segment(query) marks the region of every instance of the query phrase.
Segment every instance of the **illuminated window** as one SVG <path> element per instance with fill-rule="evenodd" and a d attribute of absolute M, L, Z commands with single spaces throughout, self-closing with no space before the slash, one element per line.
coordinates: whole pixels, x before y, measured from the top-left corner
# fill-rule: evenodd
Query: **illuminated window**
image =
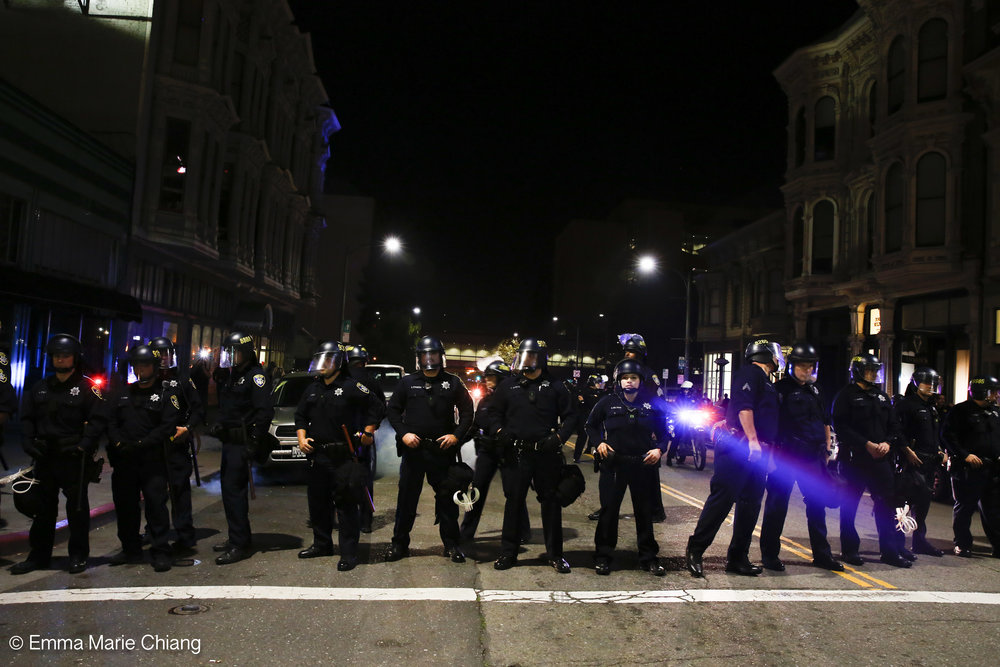
<path fill-rule="evenodd" d="M 1000 345 L 1000 309 L 995 309 L 995 319 L 994 342 L 995 345 Z"/>
<path fill-rule="evenodd" d="M 933 19 L 926 22 L 919 31 L 918 44 L 918 101 L 922 102 L 943 99 L 947 93 L 947 56 L 948 46 L 947 23 L 941 19 Z"/>
<path fill-rule="evenodd" d="M 881 330 L 880 309 L 876 308 L 872 308 L 869 312 L 869 335 L 876 335 L 880 334 Z"/>
<path fill-rule="evenodd" d="M 161 168 L 161 186 L 159 202 L 160 210 L 179 212 L 183 211 L 185 186 L 187 178 L 188 157 L 190 141 L 191 122 L 175 118 L 167 118 L 165 125 L 165 135 Z"/>

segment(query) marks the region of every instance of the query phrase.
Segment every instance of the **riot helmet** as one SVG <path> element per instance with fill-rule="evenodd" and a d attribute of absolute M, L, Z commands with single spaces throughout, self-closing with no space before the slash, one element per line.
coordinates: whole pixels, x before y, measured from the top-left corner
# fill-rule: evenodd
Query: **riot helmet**
<path fill-rule="evenodd" d="M 346 352 L 348 364 L 351 366 L 358 366 L 365 367 L 369 362 L 369 354 L 367 350 L 364 346 L 359 344 L 360 345 L 353 345 L 348 347 Z"/>
<path fill-rule="evenodd" d="M 512 376 L 511 367 L 502 360 L 500 358 L 489 363 L 483 371 L 483 376 L 496 376 L 499 380 Z"/>
<path fill-rule="evenodd" d="M 780 345 L 776 342 L 763 338 L 752 341 L 745 349 L 745 361 L 772 365 L 776 371 L 784 367 L 784 358 Z"/>
<path fill-rule="evenodd" d="M 645 379 L 645 371 L 642 365 L 634 359 L 623 359 L 617 363 L 613 371 L 613 376 L 615 384 L 615 392 L 623 392 L 622 381 L 625 375 L 637 375 L 639 379 L 635 385 L 633 391 L 638 391 L 642 383 Z"/>
<path fill-rule="evenodd" d="M 601 377 L 595 374 L 590 374 L 587 379 L 586 384 L 589 387 L 594 388 L 598 388 L 602 382 Z"/>
<path fill-rule="evenodd" d="M 219 368 L 232 368 L 251 361 L 256 361 L 256 353 L 251 335 L 240 332 L 231 332 L 223 342 L 220 355 Z M 242 359 L 238 358 L 238 354 L 242 354 Z"/>
<path fill-rule="evenodd" d="M 969 385 L 969 395 L 973 400 L 987 401 L 995 397 L 997 391 L 1000 386 L 1000 382 L 996 377 L 988 375 L 982 374 L 972 378 Z"/>
<path fill-rule="evenodd" d="M 547 367 L 547 347 L 545 341 L 534 338 L 525 338 L 521 342 L 512 364 L 511 365 L 512 372 L 517 373 L 539 369 L 544 371 Z"/>
<path fill-rule="evenodd" d="M 647 359 L 647 348 L 646 343 L 642 335 L 638 334 L 626 334 L 619 335 L 619 342 L 621 343 L 624 353 L 634 353 L 635 357 L 642 363 L 646 363 Z"/>
<path fill-rule="evenodd" d="M 170 339 L 162 336 L 153 338 L 148 342 L 148 346 L 152 349 L 159 352 L 160 369 L 166 369 L 177 368 L 175 348 L 174 345 Z"/>
<path fill-rule="evenodd" d="M 875 355 L 868 353 L 863 353 L 852 358 L 850 364 L 850 374 L 852 382 L 870 385 L 881 385 L 884 381 L 884 366 Z"/>
<path fill-rule="evenodd" d="M 129 363 L 132 367 L 132 371 L 139 382 L 146 383 L 150 382 L 155 378 L 155 373 L 159 370 L 161 362 L 161 356 L 159 351 L 154 349 L 147 345 L 137 345 L 129 349 L 128 354 Z M 141 366 L 146 366 L 147 369 L 145 373 L 139 371 Z"/>
<path fill-rule="evenodd" d="M 320 344 L 311 359 L 308 372 L 324 374 L 328 373 L 332 374 L 338 372 L 344 364 L 345 356 L 345 351 L 344 347 L 340 342 L 334 341 L 327 341 Z"/>
<path fill-rule="evenodd" d="M 50 358 L 50 364 L 55 356 L 73 356 L 73 368 L 79 367 L 82 356 L 82 346 L 79 340 L 75 337 L 68 334 L 56 334 L 50 338 L 46 346 L 46 351 Z M 66 370 L 57 368 L 56 371 Z"/>
<path fill-rule="evenodd" d="M 930 389 L 927 393 L 927 396 L 940 393 L 940 377 L 934 368 L 927 367 L 917 367 L 911 375 L 911 384 L 921 397 L 926 397 L 920 390 L 920 385 L 929 385 Z"/>
<path fill-rule="evenodd" d="M 790 376 L 797 381 L 804 384 L 813 384 L 817 381 L 819 358 L 816 349 L 810 344 L 806 342 L 798 342 L 793 345 L 788 355 L 785 369 L 786 375 Z M 796 370 L 796 365 L 807 365 L 805 369 Z"/>
<path fill-rule="evenodd" d="M 416 370 L 424 371 L 441 369 L 445 366 L 446 362 L 443 344 L 438 338 L 431 336 L 425 336 L 418 341 L 415 349 L 416 365 Z"/>

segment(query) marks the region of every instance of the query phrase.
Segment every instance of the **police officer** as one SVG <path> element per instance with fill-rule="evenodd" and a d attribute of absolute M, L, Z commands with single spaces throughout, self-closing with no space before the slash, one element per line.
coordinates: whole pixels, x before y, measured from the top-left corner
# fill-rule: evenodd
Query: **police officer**
<path fill-rule="evenodd" d="M 900 444 L 899 427 L 891 408 L 889 397 L 881 389 L 883 366 L 876 356 L 866 353 L 852 358 L 850 368 L 851 382 L 838 393 L 833 402 L 832 413 L 833 426 L 840 441 L 838 460 L 841 472 L 847 482 L 840 508 L 840 527 L 842 560 L 852 565 L 862 565 L 865 561 L 859 554 L 860 538 L 855 527 L 855 516 L 864 489 L 868 488 L 873 500 L 875 521 L 878 534 L 881 562 L 898 567 L 910 567 L 909 552 L 904 549 L 901 536 L 897 536 L 894 517 L 894 469 L 889 453 Z"/>
<path fill-rule="evenodd" d="M 481 518 L 492 479 L 498 470 L 504 475 L 503 463 L 511 453 L 505 449 L 505 442 L 490 435 L 488 409 L 496 389 L 503 380 L 512 376 L 511 367 L 500 359 L 488 363 L 483 373 L 487 393 L 480 399 L 476 410 L 473 428 L 476 454 L 473 485 L 479 492 L 479 499 L 465 515 L 460 530 L 461 539 L 469 541 L 474 538 Z M 530 525 L 526 504 L 521 521 L 521 541 L 526 542 L 530 537 Z"/>
<path fill-rule="evenodd" d="M 825 469 L 831 445 L 830 417 L 821 400 L 816 386 L 819 358 L 815 348 L 807 343 L 796 343 L 788 354 L 785 376 L 774 385 L 779 397 L 779 421 L 777 441 L 773 453 L 773 470 L 767 476 L 760 544 L 763 568 L 782 572 L 786 568 L 779 557 L 780 541 L 793 485 L 797 482 L 806 506 L 807 524 L 814 565 L 832 571 L 843 571 L 843 566 L 833 558 L 827 537 L 826 516 L 826 502 L 830 490 Z"/>
<path fill-rule="evenodd" d="M 370 359 L 369 351 L 362 345 L 347 346 L 347 359 L 351 376 L 370 390 L 371 395 L 376 397 L 382 405 L 379 421 L 376 425 L 376 432 L 385 412 L 386 399 L 382 389 L 378 382 L 365 370 Z M 367 469 L 366 482 L 368 490 L 368 497 L 374 500 L 374 485 L 377 450 L 374 443 L 371 447 L 363 447 L 363 453 L 366 458 L 363 462 Z M 373 503 L 363 502 L 360 509 L 361 513 L 361 532 L 372 533 L 373 510 Z"/>
<path fill-rule="evenodd" d="M 939 393 L 940 377 L 933 368 L 919 367 L 914 370 L 904 396 L 894 402 L 893 410 L 900 425 L 903 439 L 902 462 L 906 483 L 906 498 L 918 527 L 913 532 L 913 552 L 941 558 L 943 552 L 928 542 L 926 520 L 933 497 L 933 488 L 936 472 L 947 458 L 940 445 L 939 436 L 940 422 L 935 403 Z"/>
<path fill-rule="evenodd" d="M 224 340 L 218 368 L 214 374 L 219 399 L 218 422 L 210 431 L 222 441 L 221 478 L 223 504 L 228 528 L 228 539 L 212 548 L 222 554 L 215 559 L 218 565 L 231 564 L 248 558 L 251 554 L 252 539 L 249 518 L 248 484 L 250 480 L 251 451 L 259 446 L 269 427 L 274 412 L 271 399 L 271 389 L 263 369 L 257 359 L 252 337 L 240 332 L 233 332 Z"/>
<path fill-rule="evenodd" d="M 374 446 L 374 434 L 383 412 L 383 404 L 369 388 L 350 375 L 345 365 L 345 350 L 341 342 L 329 341 L 319 346 L 310 363 L 309 372 L 319 374 L 315 382 L 306 389 L 295 412 L 295 423 L 299 449 L 307 455 L 309 465 L 308 500 L 310 521 L 313 531 L 313 544 L 297 555 L 304 559 L 332 555 L 333 504 L 335 498 L 338 517 L 340 558 L 337 567 L 338 571 L 348 571 L 356 567 L 360 526 L 359 503 L 371 505 L 365 491 L 363 464 L 359 463 L 359 449 Z"/>
<path fill-rule="evenodd" d="M 666 420 L 658 404 L 639 398 L 639 390 L 644 378 L 645 368 L 633 359 L 619 361 L 614 370 L 615 393 L 600 399 L 586 421 L 589 438 L 598 444 L 596 454 L 602 458 L 601 475 L 612 477 L 612 488 L 602 500 L 602 512 L 597 525 L 595 537 L 595 572 L 600 575 L 610 575 L 611 563 L 618 538 L 619 511 L 626 489 L 630 491 L 636 526 L 640 567 L 656 576 L 664 576 L 665 570 L 658 558 L 659 547 L 654 537 L 648 479 L 643 473 L 643 467 L 658 467 L 661 451 L 666 445 Z"/>
<path fill-rule="evenodd" d="M 579 424 L 576 435 L 576 442 L 574 450 L 574 461 L 579 462 L 583 454 L 591 452 L 595 445 L 588 440 L 586 424 L 588 417 L 601 396 L 600 377 L 595 374 L 590 374 L 587 379 L 586 384 L 579 392 L 578 406 L 579 410 Z"/>
<path fill-rule="evenodd" d="M 992 557 L 1000 557 L 1000 413 L 996 404 L 1000 381 L 989 375 L 977 375 L 971 381 L 969 387 L 969 399 L 951 409 L 945 418 L 941 435 L 952 459 L 952 482 L 955 501 L 953 512 L 954 552 L 957 556 L 970 558 L 973 538 L 970 529 L 972 516 L 978 508 L 985 533 L 992 547 Z"/>
<path fill-rule="evenodd" d="M 196 459 L 193 429 L 204 423 L 204 407 L 196 386 L 190 378 L 182 378 L 178 372 L 175 349 L 171 340 L 165 337 L 157 337 L 150 340 L 148 344 L 151 349 L 159 353 L 159 374 L 164 386 L 175 394 L 180 404 L 181 415 L 172 439 L 167 446 L 167 471 L 171 509 L 171 518 L 178 538 L 173 548 L 179 553 L 188 553 L 195 548 L 196 536 L 193 522 L 190 479 Z"/>
<path fill-rule="evenodd" d="M 34 474 L 40 485 L 42 508 L 32 523 L 29 534 L 30 551 L 25 561 L 11 567 L 11 574 L 22 574 L 49 566 L 53 547 L 60 490 L 65 495 L 69 534 L 69 573 L 78 573 L 86 570 L 89 553 L 90 512 L 86 486 L 92 477 L 98 473 L 93 457 L 106 422 L 101 406 L 103 398 L 99 387 L 81 372 L 82 351 L 80 340 L 67 334 L 58 334 L 51 337 L 46 346 L 52 373 L 34 385 L 24 398 L 22 406 L 22 447 L 35 461 Z"/>
<path fill-rule="evenodd" d="M 715 469 L 711 482 L 710 491 L 693 534 L 689 539 L 686 552 L 687 567 L 694 577 L 703 577 L 703 553 L 713 541 L 718 530 L 735 503 L 733 534 L 728 550 L 726 571 L 746 576 L 755 576 L 761 573 L 761 568 L 752 564 L 748 556 L 753 531 L 758 517 L 765 484 L 767 463 L 770 449 L 776 439 L 778 427 L 778 397 L 769 377 L 783 366 L 783 355 L 778 343 L 765 339 L 750 342 L 745 351 L 746 364 L 735 373 L 733 380 L 734 391 L 726 416 L 726 423 L 731 432 L 721 440 L 715 451 Z"/>
<path fill-rule="evenodd" d="M 17 400 L 16 393 L 11 384 L 11 376 L 9 359 L 5 351 L 0 348 L 0 452 L 4 443 L 3 431 L 6 424 L 17 409 Z M 7 521 L 0 516 L 0 528 L 6 527 Z M 3 468 L 7 468 L 6 461 L 3 461 Z M 4 460 L 1 452 L 0 454 L 0 460 Z"/>
<path fill-rule="evenodd" d="M 177 389 L 164 382 L 159 375 L 160 353 L 146 345 L 138 345 L 129 350 L 129 361 L 137 380 L 112 392 L 107 401 L 108 419 L 108 456 L 113 467 L 112 492 L 117 517 L 118 535 L 122 548 L 110 561 L 112 566 L 142 561 L 142 543 L 139 532 L 141 519 L 140 494 L 145 508 L 152 563 L 155 571 L 162 572 L 171 569 L 171 551 L 168 539 L 170 520 L 167 507 L 168 475 L 171 441 L 184 414 Z"/>
<path fill-rule="evenodd" d="M 571 434 L 575 417 L 575 407 L 564 385 L 552 379 L 547 370 L 547 348 L 544 341 L 525 337 L 520 345 L 512 367 L 514 375 L 500 384 L 488 409 L 491 433 L 500 438 L 513 453 L 505 459 L 502 478 L 506 498 L 502 531 L 500 555 L 494 564 L 496 570 L 507 570 L 516 564 L 525 506 L 529 485 L 533 485 L 541 505 L 542 520 L 548 563 L 560 573 L 570 573 L 570 566 L 563 556 L 562 507 L 557 495 L 557 487 L 563 462 L 562 445 Z"/>
<path fill-rule="evenodd" d="M 408 556 L 410 536 L 425 475 L 435 494 L 435 514 L 444 548 L 444 555 L 456 563 L 465 563 L 465 557 L 459 545 L 458 508 L 444 482 L 449 466 L 460 458 L 460 447 L 473 424 L 474 412 L 472 397 L 459 377 L 444 370 L 446 363 L 443 346 L 440 339 L 425 335 L 416 345 L 416 372 L 406 375 L 387 403 L 388 420 L 396 431 L 397 447 L 401 459 L 395 526 L 391 544 L 384 557 L 386 561 L 395 561 Z M 456 408 L 459 416 L 457 426 L 454 415 Z"/>

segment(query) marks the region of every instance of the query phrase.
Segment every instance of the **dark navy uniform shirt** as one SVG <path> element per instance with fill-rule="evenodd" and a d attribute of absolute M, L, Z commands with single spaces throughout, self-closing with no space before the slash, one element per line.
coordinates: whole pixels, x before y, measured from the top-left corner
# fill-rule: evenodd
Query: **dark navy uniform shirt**
<path fill-rule="evenodd" d="M 765 444 L 775 444 L 778 431 L 778 398 L 777 393 L 766 372 L 758 366 L 752 363 L 740 368 L 733 376 L 731 400 L 727 409 L 726 422 L 729 427 L 742 432 L 742 427 L 739 420 L 739 411 L 748 410 L 753 412 L 754 425 L 759 443 Z"/>
<path fill-rule="evenodd" d="M 274 412 L 271 396 L 271 386 L 260 363 L 252 363 L 241 370 L 237 368 L 231 368 L 230 378 L 217 384 L 219 400 L 218 422 L 225 428 L 238 428 L 244 425 L 255 428 L 260 433 L 265 432 L 269 426 Z"/>
<path fill-rule="evenodd" d="M 564 443 L 574 431 L 576 411 L 572 398 L 562 383 L 551 380 L 544 371 L 538 378 L 531 380 L 523 376 L 507 378 L 498 387 L 489 408 L 490 433 L 494 434 L 502 429 L 510 438 L 532 442 L 540 441 L 556 431 Z"/>
<path fill-rule="evenodd" d="M 939 440 L 940 422 L 936 408 L 932 402 L 924 401 L 916 392 L 901 398 L 894 403 L 893 408 L 896 418 L 899 423 L 904 443 L 912 448 L 915 453 L 922 458 L 935 456 L 940 450 Z"/>
<path fill-rule="evenodd" d="M 164 387 L 172 390 L 176 393 L 181 405 L 181 415 L 178 425 L 193 428 L 203 424 L 205 420 L 205 412 L 203 403 L 194 382 L 189 377 L 185 378 L 179 375 L 176 369 L 172 368 L 167 370 L 163 381 Z"/>
<path fill-rule="evenodd" d="M 295 411 L 295 428 L 305 430 L 315 443 L 343 443 L 345 439 L 343 425 L 352 437 L 366 426 L 380 423 L 382 416 L 383 406 L 376 393 L 363 383 L 341 372 L 328 385 L 321 376 L 307 387 Z"/>
<path fill-rule="evenodd" d="M 801 385 L 791 377 L 785 376 L 774 385 L 779 397 L 779 422 L 778 443 L 784 448 L 801 451 L 826 451 L 826 427 L 830 422 L 830 417 L 820 398 L 818 388 L 813 384 Z"/>
<path fill-rule="evenodd" d="M 400 439 L 405 433 L 413 433 L 422 438 L 434 439 L 451 433 L 461 441 L 467 436 L 472 426 L 474 417 L 473 400 L 460 377 L 442 370 L 435 377 L 427 377 L 420 371 L 403 377 L 387 404 L 387 417 Z M 456 408 L 458 412 L 457 425 L 455 417 Z"/>
<path fill-rule="evenodd" d="M 841 444 L 841 449 L 845 449 L 856 457 L 861 456 L 872 460 L 866 448 L 866 442 L 880 443 L 885 442 L 896 448 L 902 442 L 898 423 L 892 410 L 891 402 L 887 394 L 874 386 L 870 390 L 863 389 L 855 383 L 851 383 L 842 389 L 835 397 L 832 408 L 833 427 Z"/>
<path fill-rule="evenodd" d="M 102 408 L 103 396 L 99 387 L 89 378 L 77 370 L 64 382 L 60 382 L 54 374 L 36 383 L 24 397 L 21 414 L 22 434 L 25 440 L 37 438 L 68 444 L 73 438 L 84 441 L 84 447 L 92 451 L 96 449 L 98 439 L 105 429 L 106 419 Z"/>
<path fill-rule="evenodd" d="M 640 456 L 655 448 L 665 451 L 667 446 L 666 418 L 655 402 L 640 397 L 634 402 L 627 401 L 621 394 L 611 394 L 600 399 L 588 417 L 586 427 L 589 440 L 594 443 L 606 442 L 618 455 Z"/>
<path fill-rule="evenodd" d="M 994 459 L 1000 458 L 1000 411 L 993 405 L 980 406 L 970 399 L 954 406 L 946 415 L 940 435 L 950 454 L 963 461 L 969 454 Z"/>
<path fill-rule="evenodd" d="M 116 444 L 121 443 L 137 444 L 143 447 L 151 447 L 164 444 L 172 437 L 184 413 L 178 391 L 158 378 L 148 387 L 141 387 L 138 381 L 114 391 L 107 399 L 109 448 L 113 449 Z"/>

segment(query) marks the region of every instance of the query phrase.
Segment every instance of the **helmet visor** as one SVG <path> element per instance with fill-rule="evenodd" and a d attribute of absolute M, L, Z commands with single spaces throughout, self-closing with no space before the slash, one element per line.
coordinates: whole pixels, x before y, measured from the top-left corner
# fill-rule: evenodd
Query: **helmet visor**
<path fill-rule="evenodd" d="M 419 350 L 416 355 L 416 370 L 434 370 L 442 368 L 445 364 L 445 355 L 438 350 Z"/>
<path fill-rule="evenodd" d="M 167 349 L 163 349 L 159 351 L 160 355 L 160 368 L 165 369 L 176 368 L 177 366 L 175 351 Z"/>
<path fill-rule="evenodd" d="M 316 354 L 312 357 L 308 370 L 311 373 L 334 372 L 339 370 L 342 364 L 343 355 L 333 351 L 324 351 Z"/>
<path fill-rule="evenodd" d="M 219 368 L 231 368 L 239 364 L 236 356 L 238 353 L 238 348 L 234 346 L 230 346 L 226 347 L 222 347 L 220 351 Z"/>
<path fill-rule="evenodd" d="M 769 352 L 770 350 L 775 366 L 775 370 L 779 370 L 785 367 L 786 364 L 783 352 L 779 343 L 775 342 L 771 342 L 767 345 Z"/>
<path fill-rule="evenodd" d="M 861 368 L 862 378 L 865 382 L 876 385 L 880 385 L 884 384 L 884 365 L 880 363 L 865 363 Z"/>
<path fill-rule="evenodd" d="M 817 381 L 819 362 L 815 361 L 794 360 L 789 363 L 789 371 L 798 382 L 809 384 L 813 384 Z"/>
<path fill-rule="evenodd" d="M 511 366 L 512 372 L 519 373 L 528 370 L 534 370 L 542 367 L 539 358 L 540 353 L 536 350 L 524 350 L 517 352 Z"/>
<path fill-rule="evenodd" d="M 911 381 L 920 392 L 931 394 L 940 394 L 941 392 L 940 376 L 926 377 L 918 377 L 914 376 Z"/>

